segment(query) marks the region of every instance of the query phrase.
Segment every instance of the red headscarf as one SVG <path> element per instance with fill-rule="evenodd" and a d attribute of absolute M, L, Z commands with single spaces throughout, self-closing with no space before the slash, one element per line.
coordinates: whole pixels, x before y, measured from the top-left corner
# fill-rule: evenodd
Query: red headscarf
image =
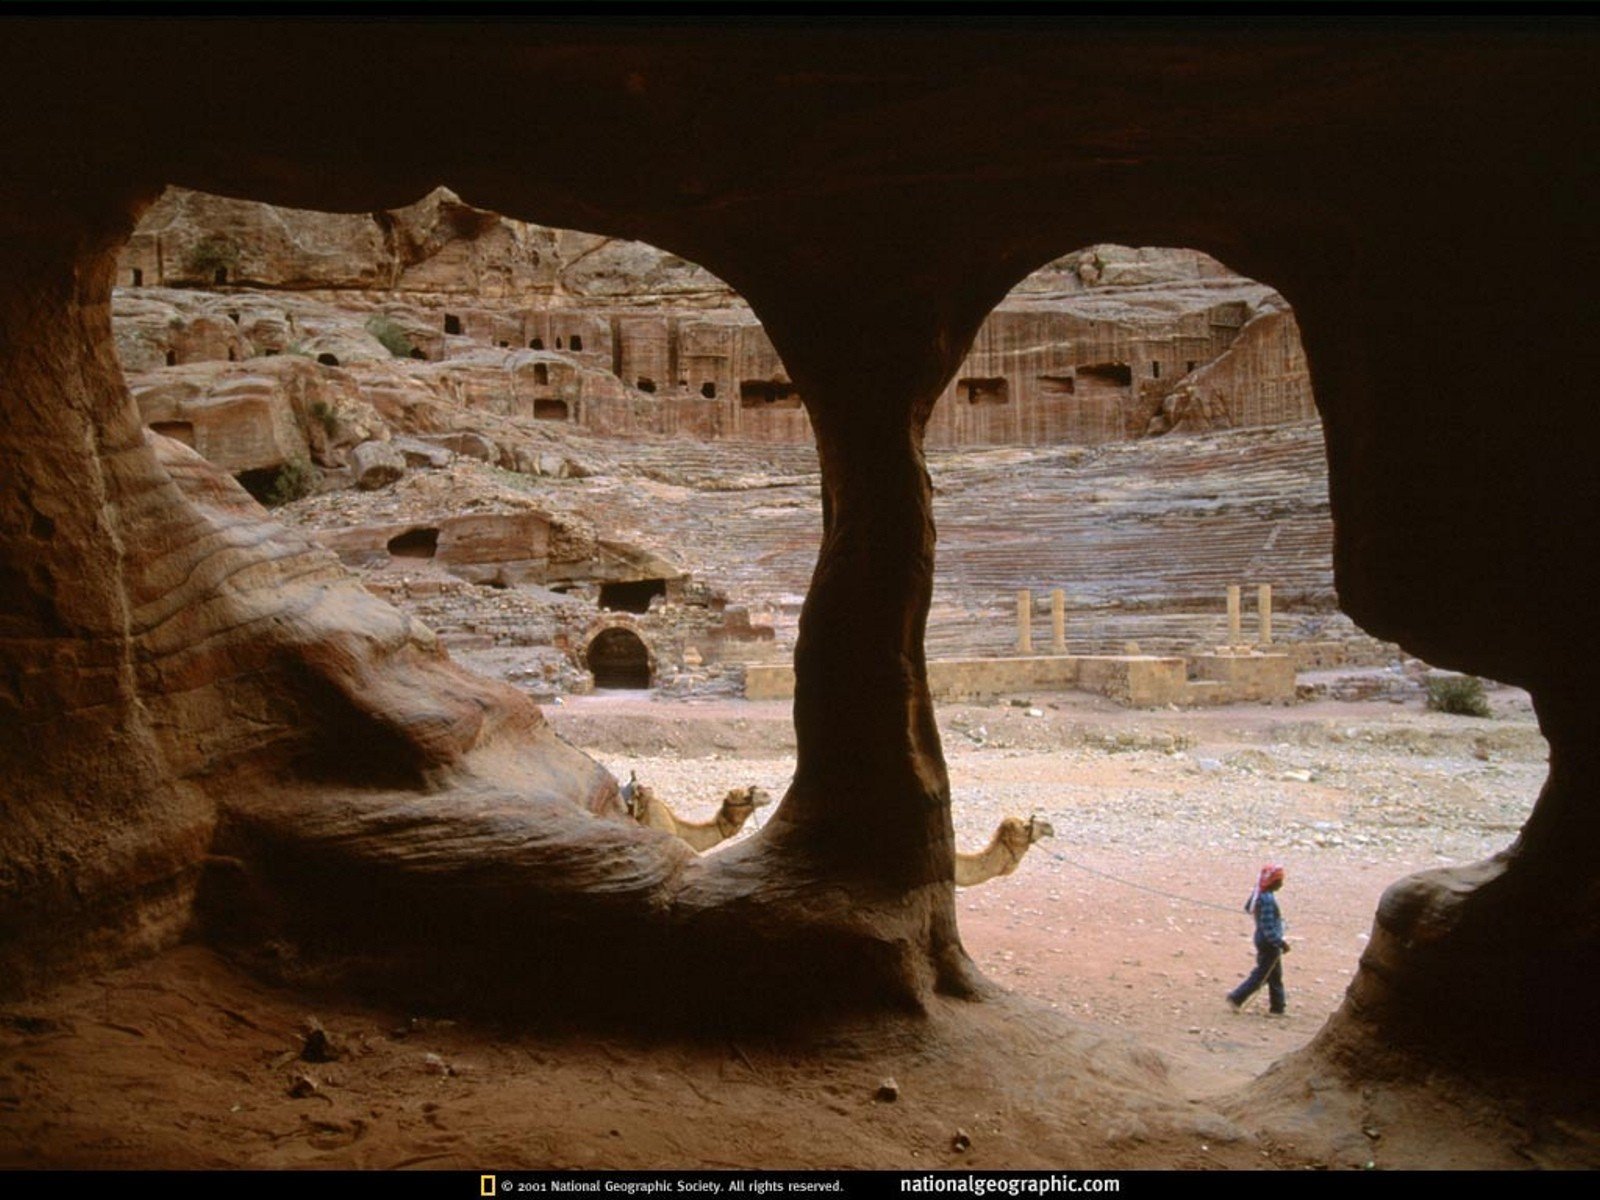
<path fill-rule="evenodd" d="M 1261 868 L 1256 886 L 1252 891 L 1244 907 L 1246 912 L 1253 912 L 1261 894 L 1281 886 L 1285 877 L 1284 869 L 1281 865 L 1268 863 Z"/>

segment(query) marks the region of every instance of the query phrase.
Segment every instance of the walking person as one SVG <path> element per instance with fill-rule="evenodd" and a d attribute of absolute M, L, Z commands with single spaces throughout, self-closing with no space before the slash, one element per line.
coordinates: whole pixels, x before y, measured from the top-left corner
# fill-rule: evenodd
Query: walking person
<path fill-rule="evenodd" d="M 1256 886 L 1245 905 L 1245 911 L 1253 914 L 1255 919 L 1254 941 L 1257 957 L 1256 968 L 1226 998 L 1236 1012 L 1265 982 L 1268 988 L 1270 1014 L 1285 1015 L 1286 999 L 1282 970 L 1282 958 L 1291 949 L 1285 938 L 1285 925 L 1275 894 L 1284 884 L 1285 870 L 1277 864 L 1268 864 L 1261 869 Z"/>

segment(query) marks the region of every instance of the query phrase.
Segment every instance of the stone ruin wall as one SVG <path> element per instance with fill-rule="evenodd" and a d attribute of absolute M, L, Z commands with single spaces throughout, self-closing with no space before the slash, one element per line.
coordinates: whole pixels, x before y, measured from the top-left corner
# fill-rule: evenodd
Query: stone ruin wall
<path fill-rule="evenodd" d="M 144 219 L 119 260 L 119 318 L 142 310 L 137 287 L 243 287 L 296 294 L 363 317 L 379 311 L 401 328 L 415 350 L 400 372 L 472 409 L 566 423 L 598 435 L 809 444 L 813 437 L 801 400 L 754 314 L 725 284 L 693 264 L 642 244 L 520 223 L 473 208 L 442 188 L 406 209 L 364 214 L 314 214 L 170 189 Z M 1298 328 L 1282 299 L 1197 252 L 1099 247 L 1049 263 L 992 313 L 931 417 L 926 438 L 931 447 L 1107 443 L 1169 432 L 1271 425 L 1316 417 Z M 293 318 L 233 309 L 229 315 L 140 320 L 141 335 L 119 333 L 119 350 L 129 371 L 286 352 L 349 359 L 338 329 L 297 328 Z"/>

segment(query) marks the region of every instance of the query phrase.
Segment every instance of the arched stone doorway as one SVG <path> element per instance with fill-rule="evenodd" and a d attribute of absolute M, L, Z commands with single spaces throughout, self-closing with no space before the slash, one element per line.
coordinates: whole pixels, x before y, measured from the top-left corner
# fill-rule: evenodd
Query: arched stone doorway
<path fill-rule="evenodd" d="M 635 631 L 624 627 L 612 627 L 603 630 L 590 641 L 585 653 L 586 663 L 592 673 L 596 688 L 644 689 L 651 685 L 651 665 L 648 647 Z"/>

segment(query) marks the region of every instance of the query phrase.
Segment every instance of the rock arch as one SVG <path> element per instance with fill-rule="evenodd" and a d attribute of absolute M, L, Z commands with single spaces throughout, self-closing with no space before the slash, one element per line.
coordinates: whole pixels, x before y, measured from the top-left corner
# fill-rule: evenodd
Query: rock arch
<path fill-rule="evenodd" d="M 593 675 L 596 688 L 642 689 L 650 687 L 656 679 L 657 665 L 655 652 L 634 622 L 611 620 L 597 623 L 585 634 L 583 662 Z"/>

